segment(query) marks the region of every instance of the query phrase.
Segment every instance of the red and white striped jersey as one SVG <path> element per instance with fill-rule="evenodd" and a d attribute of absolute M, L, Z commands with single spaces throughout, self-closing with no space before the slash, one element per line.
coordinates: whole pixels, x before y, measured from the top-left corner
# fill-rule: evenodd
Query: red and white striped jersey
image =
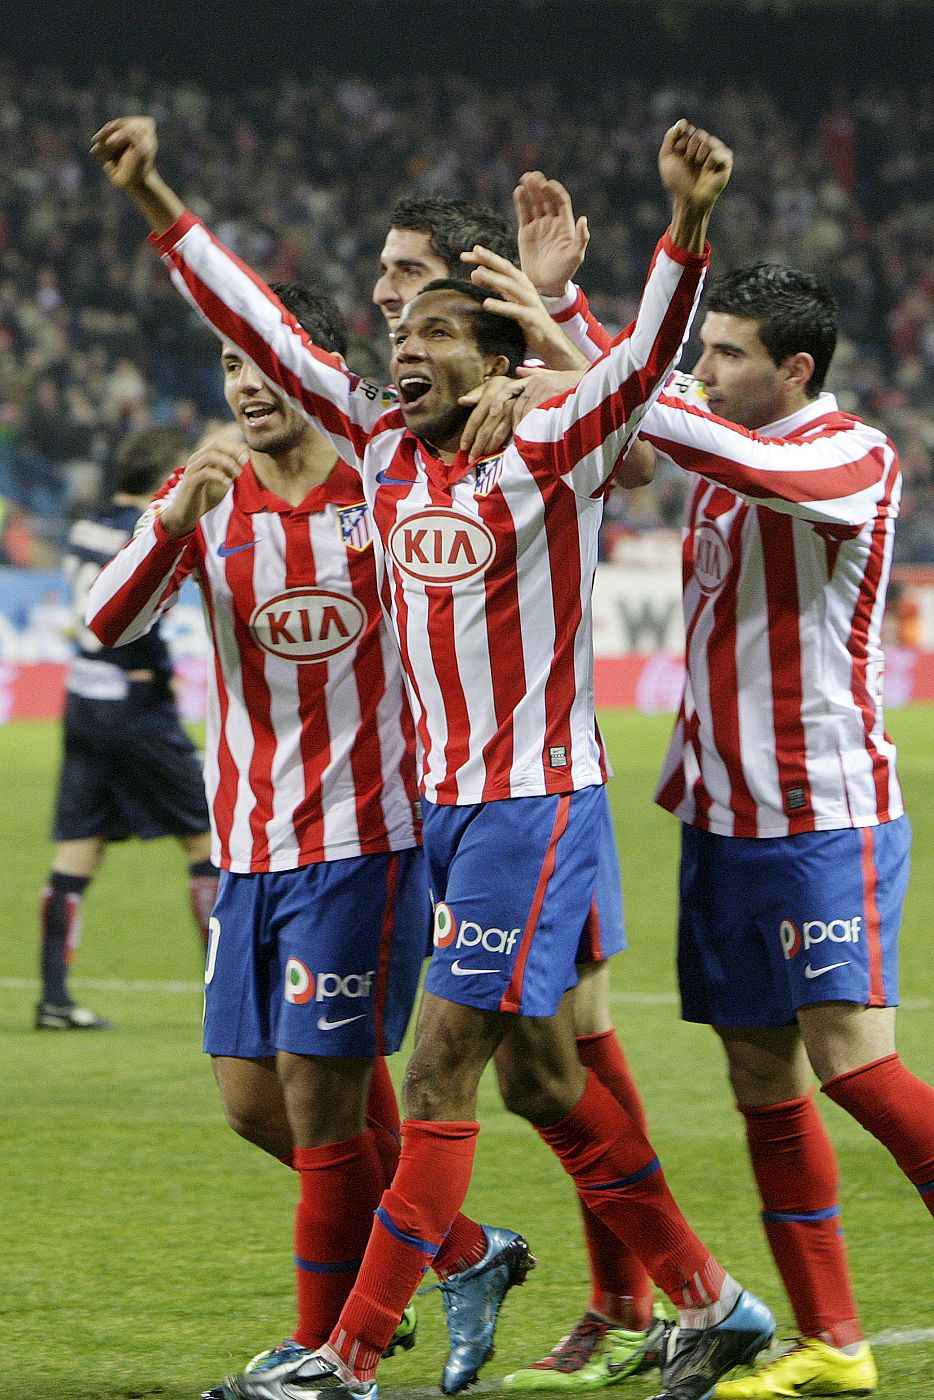
<path fill-rule="evenodd" d="M 829 393 L 755 434 L 708 414 L 696 379 L 676 374 L 643 421 L 642 434 L 671 460 L 699 478 L 688 489 L 682 557 L 686 654 L 685 691 L 656 796 L 659 803 L 688 823 L 725 835 L 771 837 L 821 829 L 869 826 L 894 819 L 904 812 L 893 745 L 884 728 L 881 627 L 902 483 L 895 448 L 881 432 L 842 412 Z M 601 353 L 609 340 L 577 294 L 564 327 L 588 354 Z"/>
<path fill-rule="evenodd" d="M 397 635 L 419 739 L 423 791 L 434 803 L 459 804 L 567 791 L 605 781 L 606 773 L 594 721 L 591 595 L 604 493 L 615 466 L 639 428 L 645 410 L 680 351 L 701 287 L 707 257 L 687 254 L 663 237 L 656 252 L 637 320 L 571 394 L 529 414 L 512 444 L 499 457 L 471 466 L 460 457 L 449 467 L 433 457 L 406 428 L 401 412 L 378 389 L 349 372 L 337 357 L 321 352 L 267 288 L 188 214 L 157 242 L 177 284 L 223 338 L 236 344 L 362 472 L 364 494 L 373 512 L 382 601 Z"/>
<path fill-rule="evenodd" d="M 205 778 L 213 835 L 213 859 L 220 867 L 241 873 L 286 870 L 312 863 L 412 847 L 419 842 L 413 725 L 404 695 L 397 650 L 382 617 L 374 566 L 370 515 L 355 472 L 342 463 L 295 508 L 265 490 L 248 463 L 224 501 L 203 516 L 193 533 L 177 540 L 166 533 L 158 517 L 158 497 L 141 531 L 98 576 L 89 596 L 87 624 L 109 646 L 140 637 L 174 601 L 184 576 L 192 574 L 200 586 L 214 652 L 209 684 Z"/>

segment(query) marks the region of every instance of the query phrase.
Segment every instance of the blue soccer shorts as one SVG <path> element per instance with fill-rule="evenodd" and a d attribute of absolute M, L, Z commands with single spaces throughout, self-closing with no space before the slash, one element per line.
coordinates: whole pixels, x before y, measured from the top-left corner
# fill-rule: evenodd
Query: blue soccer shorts
<path fill-rule="evenodd" d="M 206 964 L 203 1048 L 209 1054 L 245 1058 L 270 1057 L 279 1049 L 298 1054 L 367 1058 L 396 1051 L 402 1042 L 415 1000 L 431 920 L 422 854 L 416 849 L 322 862 L 287 871 L 253 874 L 221 872 L 218 896 L 211 920 Z"/>
<path fill-rule="evenodd" d="M 604 797 L 602 787 L 592 786 L 569 794 L 509 799 L 467 806 L 444 806 L 423 802 L 423 840 L 434 907 L 433 952 L 424 988 L 438 997 L 464 1005 L 537 1017 L 553 1015 L 564 993 L 577 982 L 576 959 L 593 898 L 597 878 Z"/>
<path fill-rule="evenodd" d="M 593 898 L 576 957 L 577 964 L 604 962 L 627 947 L 621 877 L 612 815 L 606 787 L 600 787 L 601 802 L 597 880 Z"/>
<path fill-rule="evenodd" d="M 898 1000 L 898 936 L 909 875 L 911 831 L 907 816 L 879 826 L 805 833 L 787 837 L 756 839 L 721 836 L 687 825 L 682 825 L 678 967 L 683 1019 L 723 1026 L 782 1026 L 793 1022 L 799 1007 L 839 1000 L 866 1006 L 894 1006 Z"/>

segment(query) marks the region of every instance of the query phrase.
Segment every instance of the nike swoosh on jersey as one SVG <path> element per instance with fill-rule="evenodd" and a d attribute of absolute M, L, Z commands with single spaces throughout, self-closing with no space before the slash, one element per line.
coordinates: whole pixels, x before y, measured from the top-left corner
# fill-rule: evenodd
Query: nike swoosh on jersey
<path fill-rule="evenodd" d="M 415 484 L 413 480 L 400 479 L 390 477 L 385 469 L 376 473 L 376 482 L 379 484 L 389 484 L 411 486 Z"/>
<path fill-rule="evenodd" d="M 217 553 L 220 557 L 225 558 L 249 548 L 253 547 L 259 543 L 259 539 L 254 539 L 242 544 L 231 547 L 223 545 L 219 545 L 217 549 Z"/>
<path fill-rule="evenodd" d="M 818 977 L 829 971 L 848 965 L 849 959 L 843 961 L 818 968 L 814 968 L 809 964 L 805 965 L 804 974 L 806 978 L 811 979 Z"/>
<path fill-rule="evenodd" d="M 319 1017 L 317 1023 L 317 1028 L 322 1031 L 327 1031 L 339 1028 L 346 1025 L 364 1018 L 362 1014 L 356 1016 L 335 1021 L 330 1021 L 325 1017 Z"/>
<path fill-rule="evenodd" d="M 450 970 L 455 976 L 467 976 L 479 974 L 490 974 L 500 972 L 499 968 L 488 969 L 476 968 L 462 967 L 459 960 L 455 960 L 452 964 Z"/>

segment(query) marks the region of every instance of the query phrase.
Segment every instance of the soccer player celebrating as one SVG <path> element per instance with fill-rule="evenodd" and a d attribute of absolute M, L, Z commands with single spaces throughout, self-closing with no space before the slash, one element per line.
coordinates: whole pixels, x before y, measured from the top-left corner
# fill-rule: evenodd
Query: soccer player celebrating
<path fill-rule="evenodd" d="M 398 1049 L 410 1015 L 431 923 L 421 854 L 412 729 L 394 645 L 383 623 L 374 570 L 370 518 L 357 475 L 233 345 L 225 344 L 221 356 L 225 395 L 242 438 L 219 437 L 198 449 L 155 502 L 137 537 L 99 577 L 89 594 L 89 622 L 97 634 L 130 650 L 174 600 L 183 577 L 192 574 L 201 586 L 215 655 L 208 716 L 208 788 L 221 887 L 211 920 L 206 972 L 204 1047 L 212 1058 L 228 1121 L 240 1134 L 296 1168 L 301 1182 L 295 1229 L 298 1326 L 293 1338 L 258 1360 L 282 1361 L 327 1339 L 353 1280 L 379 1197 L 396 1169 L 398 1113 L 382 1056 Z M 521 1281 L 532 1262 L 522 1237 L 459 1217 L 436 1266 L 452 1300 L 451 1347 L 477 1371 L 491 1343 L 498 1307 L 509 1286 Z M 329 352 L 345 349 L 344 326 L 332 299 L 293 283 L 276 288 L 301 327 Z M 474 1338 L 459 1315 L 468 1299 L 484 1313 L 489 1336 Z M 410 1327 L 394 1344 L 412 1342 Z"/>
<path fill-rule="evenodd" d="M 75 1004 L 68 990 L 68 971 L 79 940 L 83 899 L 109 843 L 137 836 L 147 840 L 168 835 L 176 836 L 188 858 L 190 903 L 205 943 L 218 874 L 211 860 L 209 824 L 202 773 L 195 750 L 181 724 L 172 691 L 173 668 L 168 649 L 157 628 L 126 648 L 105 648 L 83 623 L 90 580 L 128 541 L 155 491 L 187 455 L 189 445 L 178 430 L 156 427 L 129 436 L 116 455 L 116 492 L 109 503 L 71 528 L 64 563 L 75 603 L 77 653 L 67 673 L 63 728 L 64 750 L 58 785 L 53 832 L 55 844 L 52 870 L 40 904 L 42 996 L 36 1010 L 35 1025 L 39 1030 L 106 1029 L 110 1024 L 87 1008 Z"/>
<path fill-rule="evenodd" d="M 713 1026 L 722 1042 L 762 1201 L 765 1231 L 801 1332 L 796 1348 L 747 1377 L 719 1383 L 720 1400 L 761 1400 L 782 1395 L 870 1393 L 877 1385 L 876 1367 L 859 1324 L 839 1222 L 838 1173 L 833 1148 L 812 1098 L 812 1079 L 882 1142 L 934 1212 L 934 1090 L 903 1067 L 896 1051 L 897 941 L 908 874 L 910 832 L 883 715 L 881 626 L 901 484 L 895 448 L 881 433 L 840 410 L 823 386 L 836 342 L 836 308 L 829 292 L 812 275 L 764 263 L 725 276 L 709 293 L 696 381 L 680 375 L 642 423 L 649 442 L 695 476 L 688 493 L 684 572 L 687 677 L 684 695 L 656 798 L 682 820 L 679 968 L 684 1016 Z M 575 269 L 570 205 L 560 211 L 560 189 L 540 187 L 538 203 L 524 212 L 527 269 L 582 348 L 597 356 L 611 344 L 576 288 L 562 290 Z"/>
<path fill-rule="evenodd" d="M 636 321 L 566 400 L 530 415 L 521 433 L 495 462 L 472 466 L 459 451 L 467 390 L 520 364 L 526 344 L 508 320 L 483 311 L 484 292 L 452 278 L 429 284 L 409 307 L 396 331 L 392 369 L 401 402 L 384 408 L 375 389 L 314 345 L 274 295 L 191 215 L 158 176 L 138 123 L 126 118 L 103 127 L 93 147 L 113 182 L 126 188 L 149 220 L 175 280 L 225 339 L 240 346 L 359 470 L 373 521 L 382 600 L 397 636 L 420 741 L 425 847 L 435 900 L 433 953 L 406 1082 L 402 1153 L 392 1185 L 382 1198 L 355 1285 L 325 1346 L 259 1374 L 230 1377 L 223 1387 L 226 1400 L 286 1400 L 297 1395 L 374 1396 L 377 1364 L 410 1295 L 449 1230 L 469 1185 L 476 1138 L 476 1091 L 481 1072 L 499 1045 L 506 1049 L 538 1130 L 611 1230 L 625 1240 L 678 1309 L 680 1322 L 663 1370 L 663 1400 L 702 1400 L 725 1371 L 760 1350 L 775 1330 L 770 1311 L 726 1274 L 678 1211 L 646 1134 L 578 1060 L 565 992 L 576 982 L 574 960 L 597 869 L 598 793 L 606 776 L 593 715 L 590 600 L 603 495 L 686 334 L 707 262 L 705 226 L 733 162 L 722 143 L 682 121 L 665 133 L 659 167 L 675 205 L 671 226 L 658 245 Z"/>
<path fill-rule="evenodd" d="M 604 1225 L 583 1196 L 579 1198 L 592 1283 L 588 1311 L 551 1358 L 547 1378 L 537 1371 L 532 1379 L 538 1388 L 543 1380 L 561 1388 L 615 1383 L 654 1361 L 664 1326 L 656 1319 L 651 1279 L 636 1256 Z M 407 305 L 432 279 L 463 276 L 465 260 L 511 268 L 510 293 L 516 295 L 518 249 L 515 232 L 497 212 L 466 200 L 429 196 L 401 198 L 393 209 L 372 297 L 393 333 Z M 609 801 L 603 787 L 598 875 L 594 897 L 576 959 L 578 980 L 573 992 L 574 1029 L 579 1059 L 647 1132 L 644 1108 L 613 1022 L 610 1006 L 610 958 L 626 947 L 619 861 Z M 485 418 L 477 408 L 464 428 L 460 446 L 474 461 L 496 453 L 511 436 L 513 404 L 525 391 L 525 383 L 508 379 L 487 399 L 491 410 Z M 565 336 L 530 284 L 520 323 L 530 348 L 551 367 L 585 369 L 590 361 Z M 646 459 L 631 451 L 613 478 L 617 486 L 647 485 Z M 521 1116 L 528 1116 L 520 1087 L 504 1062 L 501 1086 L 507 1107 Z M 654 451 L 647 449 L 650 472 L 654 469 Z M 502 303 L 490 302 L 493 312 L 502 311 Z M 505 438 L 501 413 L 509 419 Z"/>

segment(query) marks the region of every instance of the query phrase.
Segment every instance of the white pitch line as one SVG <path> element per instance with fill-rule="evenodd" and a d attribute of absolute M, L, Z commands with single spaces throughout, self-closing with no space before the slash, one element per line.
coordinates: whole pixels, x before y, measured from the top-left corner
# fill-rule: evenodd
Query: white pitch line
<path fill-rule="evenodd" d="M 204 990 L 201 981 L 161 980 L 129 980 L 77 978 L 73 980 L 73 986 L 95 991 L 111 991 L 119 993 L 145 993 L 192 994 Z M 650 993 L 612 991 L 609 999 L 616 1003 L 646 1006 L 677 1006 L 679 997 L 673 992 Z M 32 978 L 0 977 L 0 990 L 36 990 L 40 985 L 38 979 Z M 909 998 L 900 1003 L 899 1009 L 903 1011 L 934 1011 L 934 998 Z"/>
<path fill-rule="evenodd" d="M 889 1329 L 868 1338 L 871 1346 L 898 1346 L 934 1342 L 934 1328 L 920 1328 L 904 1330 Z"/>

